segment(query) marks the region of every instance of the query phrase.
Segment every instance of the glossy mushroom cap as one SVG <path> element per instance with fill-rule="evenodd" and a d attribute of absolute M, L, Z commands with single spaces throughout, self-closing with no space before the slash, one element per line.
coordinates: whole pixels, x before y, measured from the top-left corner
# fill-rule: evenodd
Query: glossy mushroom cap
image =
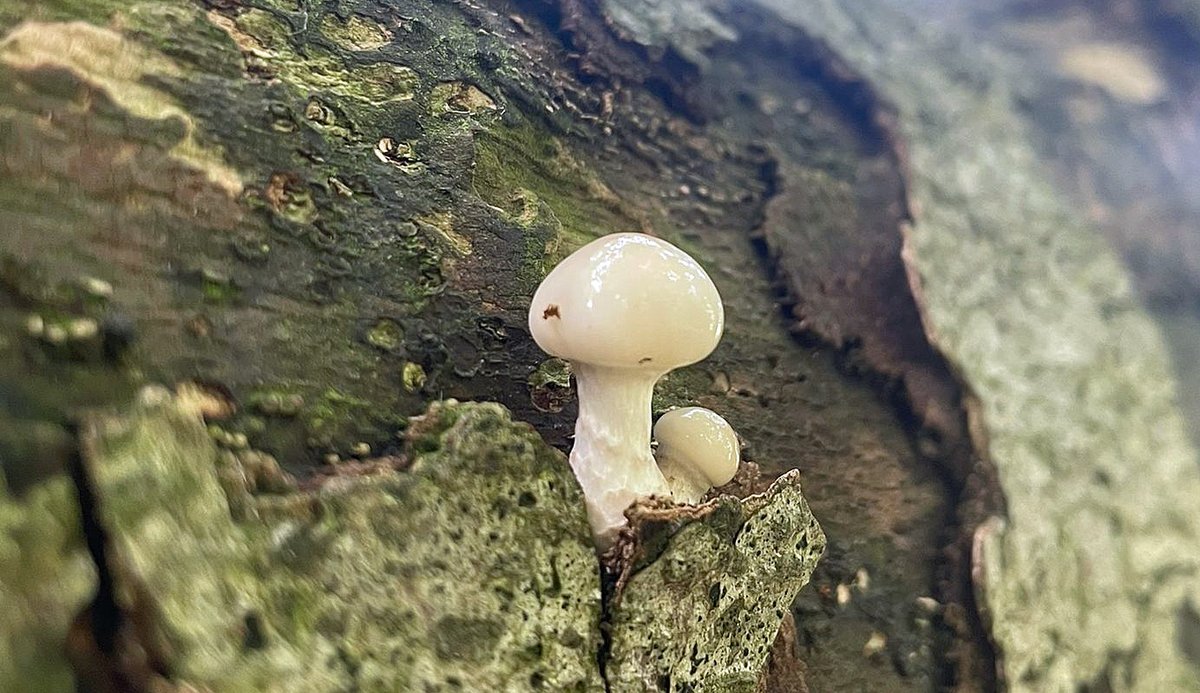
<path fill-rule="evenodd" d="M 661 373 L 704 359 L 715 347 L 723 331 L 724 318 L 723 307 L 715 285 L 701 266 L 683 251 L 661 239 L 638 233 L 619 233 L 602 237 L 578 249 L 550 272 L 535 293 L 529 313 L 529 327 L 537 344 L 550 355 L 603 368 L 632 368 Z"/>
<path fill-rule="evenodd" d="M 722 417 L 708 409 L 697 407 L 687 407 L 669 411 L 661 416 L 653 429 L 653 435 L 658 444 L 657 457 L 662 471 L 677 502 L 696 503 L 712 488 L 728 483 L 737 472 L 739 460 L 739 445 L 736 433 Z"/>

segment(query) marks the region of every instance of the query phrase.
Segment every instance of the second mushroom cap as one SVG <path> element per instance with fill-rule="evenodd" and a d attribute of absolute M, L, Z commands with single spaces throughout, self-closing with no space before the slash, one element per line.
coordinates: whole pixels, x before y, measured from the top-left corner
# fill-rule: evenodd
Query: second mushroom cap
<path fill-rule="evenodd" d="M 653 436 L 658 445 L 656 459 L 676 501 L 688 504 L 698 503 L 711 488 L 728 483 L 737 472 L 740 454 L 737 435 L 725 419 L 711 410 L 700 407 L 686 407 L 669 411 L 662 415 L 653 427 Z"/>

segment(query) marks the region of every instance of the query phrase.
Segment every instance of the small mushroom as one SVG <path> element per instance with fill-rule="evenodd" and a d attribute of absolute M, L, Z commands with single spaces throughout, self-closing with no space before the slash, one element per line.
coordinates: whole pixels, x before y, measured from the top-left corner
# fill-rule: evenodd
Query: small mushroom
<path fill-rule="evenodd" d="M 697 504 L 711 488 L 728 483 L 737 472 L 739 460 L 739 446 L 736 433 L 724 419 L 713 411 L 700 407 L 687 407 L 669 411 L 661 416 L 653 428 L 654 438 L 657 442 L 656 458 L 676 503 Z"/>
<path fill-rule="evenodd" d="M 549 273 L 535 293 L 528 316 L 532 337 L 546 353 L 570 361 L 578 389 L 579 409 L 570 464 L 584 492 L 591 526 L 601 548 L 607 545 L 626 522 L 624 511 L 639 498 L 670 495 L 667 483 L 654 460 L 650 445 L 652 392 L 655 382 L 672 369 L 695 363 L 711 353 L 723 332 L 724 312 L 716 287 L 700 265 L 682 250 L 658 238 L 638 233 L 623 233 L 600 237 L 567 257 Z"/>

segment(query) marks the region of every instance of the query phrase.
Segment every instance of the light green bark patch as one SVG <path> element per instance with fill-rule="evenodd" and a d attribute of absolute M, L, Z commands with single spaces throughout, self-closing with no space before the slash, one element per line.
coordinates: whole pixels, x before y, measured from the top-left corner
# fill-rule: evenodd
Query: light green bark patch
<path fill-rule="evenodd" d="M 299 54 L 290 39 L 288 27 L 270 12 L 252 8 L 232 19 L 214 13 L 207 14 L 209 20 L 228 33 L 248 58 L 265 64 L 289 85 L 315 92 L 324 92 L 373 104 L 411 100 L 419 83 L 418 74 L 409 67 L 383 62 L 373 64 L 348 66 L 341 59 L 316 46 L 309 47 L 305 54 Z M 322 26 L 336 30 L 333 39 L 340 42 L 357 40 L 380 41 L 384 36 L 382 28 L 371 24 L 369 20 L 357 18 L 352 23 L 343 25 L 331 19 Z"/>
<path fill-rule="evenodd" d="M 537 681 L 548 690 L 593 691 L 602 689 L 594 659 L 599 645 L 599 586 L 595 559 L 579 493 L 560 454 L 545 446 L 529 427 L 512 423 L 499 405 L 438 405 L 414 425 L 412 470 L 330 480 L 312 494 L 257 495 L 249 500 L 258 521 L 233 522 L 226 493 L 237 493 L 237 468 L 223 469 L 224 492 L 214 465 L 215 451 L 201 423 L 166 403 L 138 410 L 132 417 L 103 419 L 91 428 L 91 468 L 102 503 L 102 516 L 122 559 L 152 595 L 179 680 L 224 691 L 530 690 Z"/>
<path fill-rule="evenodd" d="M 802 587 L 807 583 L 825 547 L 825 538 L 800 491 L 798 471 L 782 476 L 765 494 L 740 501 L 726 496 L 716 500 L 716 509 L 701 519 L 685 525 L 672 536 L 663 554 L 629 580 L 612 614 L 612 646 L 606 674 L 613 691 L 754 691 L 783 616 Z"/>
<path fill-rule="evenodd" d="M 68 628 L 73 619 L 86 605 L 95 588 L 95 576 L 92 564 L 83 545 L 74 487 L 64 475 L 53 476 L 31 488 L 19 499 L 9 495 L 0 474 L 0 690 L 36 693 L 66 693 L 75 689 L 74 678 L 66 658 L 65 643 Z"/>
<path fill-rule="evenodd" d="M 560 140 L 543 135 L 527 123 L 516 127 L 495 126 L 480 134 L 476 141 L 475 169 L 472 184 L 479 196 L 519 226 L 525 234 L 525 261 L 520 270 L 523 281 L 528 282 L 530 294 L 551 267 L 575 249 L 601 235 L 623 231 L 645 230 L 647 223 L 636 210 L 623 204 L 616 194 L 583 163 L 574 157 Z"/>
<path fill-rule="evenodd" d="M 348 18 L 343 21 L 332 15 L 326 16 L 322 23 L 322 30 L 324 34 L 337 41 L 344 48 L 350 50 L 370 50 L 385 46 L 392 38 L 392 33 L 373 21 L 352 13 Z"/>
<path fill-rule="evenodd" d="M 220 154 L 207 151 L 196 142 L 192 119 L 168 94 L 144 82 L 148 76 L 177 77 L 180 69 L 166 57 L 130 41 L 115 31 L 79 21 L 51 23 L 29 21 L 19 25 L 0 41 L 0 62 L 15 69 L 63 68 L 71 71 L 88 83 L 102 90 L 118 105 L 136 117 L 159 120 L 177 117 L 185 125 L 186 135 L 172 150 L 172 155 L 206 174 L 210 181 L 235 196 L 241 191 L 242 183 L 237 173 L 224 164 Z"/>

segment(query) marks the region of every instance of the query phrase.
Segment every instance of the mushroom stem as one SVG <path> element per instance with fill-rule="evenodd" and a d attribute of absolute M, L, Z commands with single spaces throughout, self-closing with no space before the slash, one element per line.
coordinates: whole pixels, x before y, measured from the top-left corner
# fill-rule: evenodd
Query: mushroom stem
<path fill-rule="evenodd" d="M 667 484 L 654 459 L 651 449 L 651 403 L 654 385 L 659 375 L 642 370 L 601 367 L 577 362 L 572 364 L 577 384 L 580 407 L 575 430 L 575 441 L 568 460 L 584 492 L 592 530 L 602 545 L 614 539 L 617 530 L 627 523 L 623 511 L 639 498 L 670 495 Z"/>

